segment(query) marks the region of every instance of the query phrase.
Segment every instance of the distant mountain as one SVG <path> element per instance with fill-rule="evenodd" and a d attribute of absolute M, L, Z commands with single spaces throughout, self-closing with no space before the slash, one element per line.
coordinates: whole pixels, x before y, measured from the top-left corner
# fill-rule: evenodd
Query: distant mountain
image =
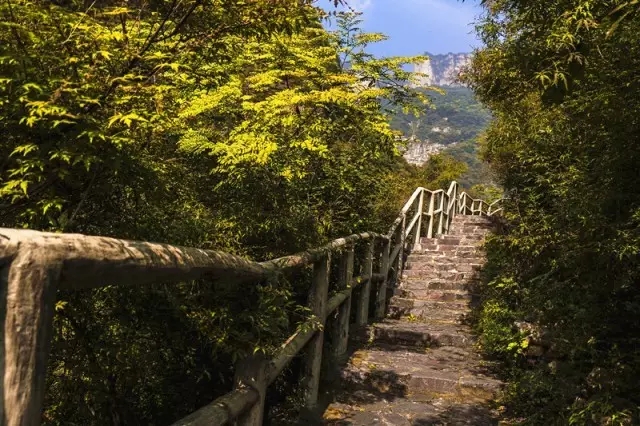
<path fill-rule="evenodd" d="M 422 165 L 433 155 L 441 152 L 446 153 L 467 164 L 468 172 L 458 180 L 467 188 L 478 183 L 487 183 L 491 181 L 487 167 L 479 160 L 477 138 L 486 128 L 491 118 L 489 111 L 480 104 L 471 90 L 457 81 L 461 71 L 471 61 L 472 53 L 453 53 L 432 55 L 426 52 L 429 60 L 415 65 L 413 71 L 425 74 L 413 87 L 428 95 L 432 102 L 431 107 L 424 116 L 419 117 L 396 110 L 389 120 L 393 129 L 401 131 L 404 143 L 402 148 L 404 157 L 409 164 Z M 445 95 L 438 94 L 423 87 L 436 86 L 444 89 Z"/>
<path fill-rule="evenodd" d="M 470 89 L 463 87 L 450 87 L 444 89 L 444 95 L 423 89 L 418 89 L 431 99 L 431 108 L 427 110 L 425 114 L 420 117 L 403 113 L 399 108 L 391 118 L 392 129 L 400 130 L 407 139 L 440 144 L 444 146 L 474 138 L 485 129 L 491 117 L 489 111 L 482 106 Z"/>
<path fill-rule="evenodd" d="M 485 183 L 490 180 L 487 169 L 480 161 L 477 156 L 477 137 L 487 126 L 491 118 L 489 111 L 480 104 L 471 90 L 465 87 L 444 87 L 445 94 L 443 95 L 420 89 L 431 98 L 433 109 L 429 109 L 424 116 L 418 117 L 398 110 L 391 116 L 391 125 L 393 129 L 401 131 L 406 144 L 403 155 L 409 163 L 419 165 L 424 164 L 430 156 L 439 152 L 447 153 L 468 165 L 468 173 L 459 180 L 466 188 L 478 183 Z"/>
<path fill-rule="evenodd" d="M 426 76 L 419 79 L 416 86 L 429 86 L 458 87 L 462 86 L 456 80 L 462 68 L 470 62 L 471 57 L 471 53 L 454 53 L 431 55 L 433 54 L 425 53 L 430 59 L 414 66 L 414 72 L 424 73 Z"/>

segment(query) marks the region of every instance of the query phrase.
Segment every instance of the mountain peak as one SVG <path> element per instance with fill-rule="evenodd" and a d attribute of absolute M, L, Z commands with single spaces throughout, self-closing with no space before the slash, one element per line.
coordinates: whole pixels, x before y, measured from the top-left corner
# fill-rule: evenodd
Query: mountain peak
<path fill-rule="evenodd" d="M 425 52 L 429 59 L 419 64 L 414 65 L 414 72 L 424 73 L 427 77 L 421 77 L 414 86 L 433 86 L 456 87 L 463 86 L 457 80 L 459 74 L 462 68 L 469 63 L 472 55 L 471 53 L 457 53 L 451 52 L 444 54 L 432 54 Z"/>

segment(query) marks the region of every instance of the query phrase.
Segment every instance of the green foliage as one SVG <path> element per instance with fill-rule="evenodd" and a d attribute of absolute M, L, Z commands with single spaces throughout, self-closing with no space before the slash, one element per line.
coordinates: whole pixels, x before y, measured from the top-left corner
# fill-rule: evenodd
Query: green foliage
<path fill-rule="evenodd" d="M 1 218 L 4 225 L 71 230 L 79 223 L 93 223 L 92 218 L 81 219 L 93 197 L 100 198 L 116 176 L 124 176 L 127 161 L 141 163 L 137 167 L 161 176 L 164 168 L 151 159 L 170 146 L 169 130 L 185 95 L 185 85 L 191 83 L 205 85 L 218 84 L 225 75 L 224 66 L 233 50 L 232 37 L 263 37 L 268 32 L 293 30 L 307 19 L 306 6 L 297 2 L 252 2 L 251 8 L 232 0 L 219 0 L 207 5 L 198 0 L 184 2 L 148 4 L 135 9 L 128 9 L 125 3 L 109 2 L 97 6 L 74 2 L 63 3 L 12 1 L 3 3 L 0 9 L 3 25 L 7 30 L 1 32 L 0 97 L 3 108 L 2 133 L 7 136 L 2 145 L 2 157 L 8 159 L 3 165 L 0 191 L 3 201 L 10 204 Z M 213 65 L 204 72 L 200 66 L 204 63 Z M 207 43 L 212 37 L 225 42 Z"/>
<path fill-rule="evenodd" d="M 468 192 L 471 196 L 477 199 L 481 199 L 485 201 L 490 204 L 496 201 L 501 199 L 503 196 L 503 190 L 495 185 L 489 184 L 476 184 L 471 187 Z"/>
<path fill-rule="evenodd" d="M 485 337 L 492 352 L 509 352 L 510 338 L 500 342 L 496 334 L 513 326 L 514 319 L 525 319 L 549 330 L 552 351 L 532 366 L 517 362 L 511 372 L 512 384 L 505 397 L 506 408 L 515 415 L 526 417 L 529 424 L 633 424 L 638 423 L 640 358 L 636 350 L 639 340 L 640 297 L 638 252 L 640 241 L 637 231 L 640 201 L 637 182 L 640 151 L 634 141 L 640 131 L 636 117 L 640 111 L 638 79 L 640 28 L 636 15 L 630 13 L 613 28 L 615 12 L 631 6 L 624 1 L 578 1 L 524 2 L 513 0 L 487 2 L 487 14 L 478 26 L 487 47 L 477 52 L 466 78 L 495 117 L 487 132 L 484 154 L 509 198 L 504 203 L 507 231 L 488 246 L 490 252 L 485 299 L 486 310 L 480 319 L 491 326 Z"/>
<path fill-rule="evenodd" d="M 409 198 L 415 189 L 420 186 L 432 189 L 447 189 L 451 182 L 460 178 L 466 171 L 466 165 L 445 154 L 438 154 L 430 157 L 426 164 L 420 166 L 412 165 L 402 161 L 398 161 L 393 169 L 388 172 L 384 179 L 385 183 L 384 190 L 375 201 L 376 216 L 380 222 L 379 226 L 383 229 L 395 220 L 399 211 Z"/>

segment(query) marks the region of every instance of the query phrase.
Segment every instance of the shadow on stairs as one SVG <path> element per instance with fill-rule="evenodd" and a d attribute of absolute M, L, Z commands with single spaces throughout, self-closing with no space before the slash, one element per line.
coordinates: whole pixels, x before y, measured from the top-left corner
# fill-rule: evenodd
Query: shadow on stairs
<path fill-rule="evenodd" d="M 336 426 L 359 425 L 498 425 L 497 414 L 490 409 L 490 403 L 501 384 L 491 373 L 491 364 L 485 361 L 474 351 L 471 331 L 464 321 L 474 300 L 473 288 L 484 259 L 479 243 L 491 228 L 491 222 L 484 216 L 458 216 L 453 220 L 450 234 L 438 238 L 422 239 L 421 244 L 409 255 L 401 282 L 391 302 L 389 317 L 382 322 L 370 325 L 354 336 L 348 362 L 339 375 L 339 382 L 324 397 L 323 414 L 310 423 Z"/>

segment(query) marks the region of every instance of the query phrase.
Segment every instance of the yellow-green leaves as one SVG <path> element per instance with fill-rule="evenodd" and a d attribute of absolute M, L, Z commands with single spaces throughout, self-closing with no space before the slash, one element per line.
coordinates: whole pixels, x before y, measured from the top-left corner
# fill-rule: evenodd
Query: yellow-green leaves
<path fill-rule="evenodd" d="M 118 113 L 114 115 L 110 118 L 106 127 L 110 127 L 117 123 L 123 124 L 127 127 L 131 127 L 134 122 L 148 122 L 148 120 L 134 112 L 131 112 L 127 114 Z"/>

